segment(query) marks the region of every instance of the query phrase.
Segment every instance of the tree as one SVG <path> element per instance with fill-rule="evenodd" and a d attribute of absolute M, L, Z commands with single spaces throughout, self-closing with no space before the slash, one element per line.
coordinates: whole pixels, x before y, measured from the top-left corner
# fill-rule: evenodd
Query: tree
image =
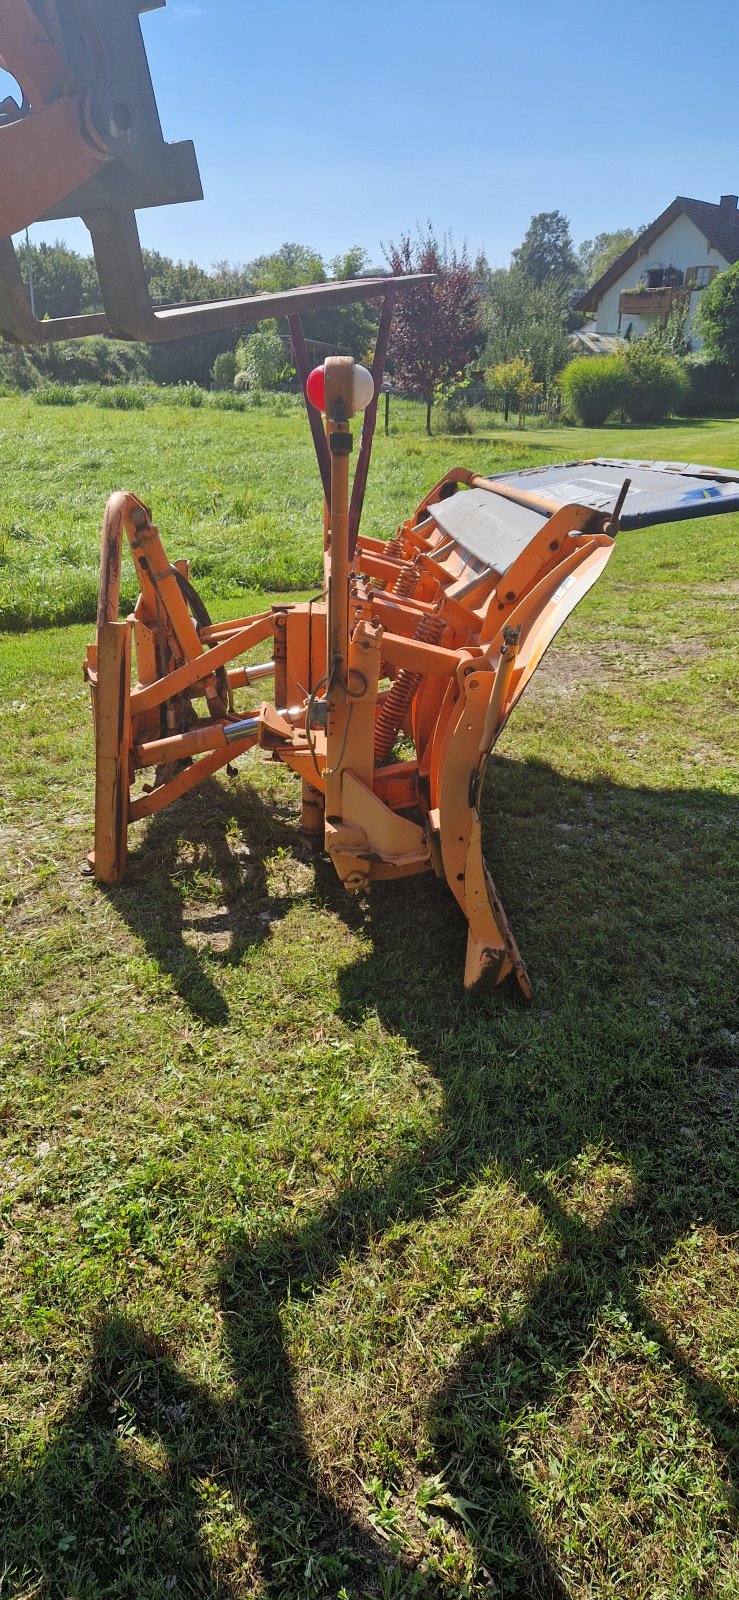
<path fill-rule="evenodd" d="M 326 269 L 321 256 L 310 247 L 286 241 L 278 250 L 269 255 L 262 256 L 249 263 L 248 271 L 257 291 L 261 293 L 277 293 L 297 286 L 323 282 L 327 277 Z"/>
<path fill-rule="evenodd" d="M 633 230 L 626 227 L 608 232 L 601 232 L 592 239 L 583 241 L 579 247 L 577 257 L 580 274 L 587 288 L 599 279 L 618 256 L 623 253 L 643 229 Z"/>
<path fill-rule="evenodd" d="M 525 427 L 525 416 L 530 402 L 540 386 L 535 382 L 532 364 L 519 356 L 509 361 L 499 364 L 486 374 L 487 380 L 492 388 L 501 392 L 505 397 L 505 408 L 507 417 L 509 396 L 516 401 L 519 419 L 519 428 Z"/>
<path fill-rule="evenodd" d="M 33 279 L 37 316 L 55 318 L 77 315 L 85 311 L 101 309 L 100 295 L 93 263 L 57 241 L 52 244 L 44 243 L 30 247 L 30 260 Z M 21 270 L 26 273 L 25 251 L 21 251 Z"/>
<path fill-rule="evenodd" d="M 516 267 L 489 272 L 482 291 L 483 325 L 486 335 L 483 366 L 492 367 L 520 357 L 531 362 L 535 381 L 548 391 L 554 378 L 570 357 L 571 351 L 566 325 L 566 307 L 557 281 L 548 281 L 539 288 Z"/>
<path fill-rule="evenodd" d="M 238 359 L 248 387 L 252 390 L 262 391 L 276 388 L 287 366 L 284 345 L 273 320 L 259 325 L 244 344 L 239 346 Z"/>
<path fill-rule="evenodd" d="M 378 319 L 377 311 L 364 303 L 305 314 L 302 319 L 306 337 L 352 354 L 357 359 L 363 359 L 374 342 Z M 247 272 L 257 291 L 277 293 L 295 287 L 328 281 L 328 272 L 322 257 L 310 247 L 287 241 L 276 252 L 260 257 L 248 264 Z M 331 271 L 335 279 L 348 279 L 361 276 L 367 266 L 367 255 L 361 247 L 354 246 L 331 262 Z M 282 319 L 280 327 L 287 334 L 287 323 Z"/>
<path fill-rule="evenodd" d="M 734 380 L 739 376 L 739 262 L 735 262 L 726 270 L 718 274 L 702 292 L 700 301 L 698 323 L 705 353 L 726 368 Z"/>
<path fill-rule="evenodd" d="M 235 348 L 238 334 L 236 329 L 224 329 L 150 346 L 148 356 L 150 374 L 155 382 L 165 384 L 198 383 L 207 387 L 215 358 L 222 352 Z M 218 297 L 221 291 L 216 287 L 212 276 L 195 262 L 178 262 L 157 252 L 146 250 L 142 254 L 153 305 L 196 303 L 208 301 Z"/>
<path fill-rule="evenodd" d="M 513 253 L 513 264 L 539 288 L 549 278 L 560 280 L 565 294 L 571 291 L 578 279 L 578 263 L 574 254 L 568 220 L 559 210 L 534 215 L 521 245 Z"/>
<path fill-rule="evenodd" d="M 530 281 L 517 268 L 503 269 L 492 271 L 484 282 L 482 293 L 482 323 L 486 338 L 483 362 L 484 366 L 494 366 L 508 361 L 524 353 L 526 339 L 525 330 L 528 325 L 532 287 Z"/>
<path fill-rule="evenodd" d="M 425 233 L 419 232 L 415 242 L 407 234 L 386 249 L 386 258 L 394 274 L 415 272 L 435 274 L 435 282 L 415 286 L 398 294 L 389 357 L 393 364 L 395 377 L 401 386 L 426 403 L 426 432 L 431 433 L 431 413 L 436 387 L 447 385 L 470 362 L 476 345 L 480 321 L 480 299 L 478 285 L 465 247 L 458 253 L 447 234 L 440 243 L 429 222 Z"/>
<path fill-rule="evenodd" d="M 356 360 L 366 361 L 374 346 L 379 319 L 379 309 L 370 302 L 358 302 L 350 305 L 307 314 L 304 319 L 305 332 L 308 337 L 352 354 Z M 331 274 L 336 281 L 343 281 L 358 278 L 367 272 L 368 260 L 366 252 L 360 246 L 353 246 L 342 255 L 333 258 L 330 264 Z"/>

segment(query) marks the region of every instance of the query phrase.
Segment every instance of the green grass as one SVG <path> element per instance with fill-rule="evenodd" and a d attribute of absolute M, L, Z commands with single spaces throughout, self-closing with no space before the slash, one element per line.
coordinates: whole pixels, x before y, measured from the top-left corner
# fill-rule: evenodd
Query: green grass
<path fill-rule="evenodd" d="M 296 784 L 285 770 L 253 760 L 132 833 L 130 871 L 122 889 L 105 894 L 79 871 L 90 843 L 92 735 L 80 666 L 89 627 L 6 634 L 1 643 L 0 1214 L 2 1218 L 0 1596 L 95 1600 L 198 1596 L 269 1600 L 513 1596 L 533 1600 L 737 1600 L 739 1101 L 737 523 L 730 518 L 621 536 L 607 573 L 558 638 L 501 740 L 485 796 L 487 855 L 537 988 L 531 1008 L 502 992 L 475 1004 L 461 993 L 465 929 L 442 886 L 425 880 L 378 887 L 368 904 L 348 901 L 327 865 L 298 844 Z M 291 417 L 33 411 L 34 434 L 22 433 L 23 403 L 2 401 L 7 521 L 27 502 L 29 568 L 74 528 L 91 575 L 100 502 L 120 481 L 151 495 L 172 551 L 257 563 L 261 514 L 312 578 L 314 472 Z M 452 460 L 502 464 L 603 452 L 737 463 L 739 423 L 429 443 L 405 431 L 379 442 L 368 526 L 385 532 Z M 212 497 L 240 492 L 262 506 L 229 527 Z M 221 615 L 259 603 L 246 591 L 217 604 Z"/>
<path fill-rule="evenodd" d="M 3 501 L 0 510 L 0 628 L 13 629 L 91 620 L 95 617 L 100 517 L 107 495 L 122 487 L 143 495 L 158 520 L 171 556 L 190 555 L 193 579 L 206 601 L 236 598 L 248 589 L 299 591 L 315 587 L 321 578 L 322 544 L 317 470 L 304 414 L 287 395 L 242 413 L 165 405 L 120 413 L 84 403 L 69 407 L 39 407 L 29 398 L 0 399 L 0 447 L 3 463 Z M 442 472 L 455 463 L 490 472 L 597 453 L 658 455 L 667 450 L 673 458 L 728 464 L 739 458 L 739 420 L 698 422 L 668 428 L 531 431 L 482 430 L 473 437 L 423 436 L 421 407 L 393 401 L 391 436 L 378 435 L 363 524 L 367 534 L 387 535 Z M 132 567 L 124 564 L 125 601 L 134 599 Z"/>

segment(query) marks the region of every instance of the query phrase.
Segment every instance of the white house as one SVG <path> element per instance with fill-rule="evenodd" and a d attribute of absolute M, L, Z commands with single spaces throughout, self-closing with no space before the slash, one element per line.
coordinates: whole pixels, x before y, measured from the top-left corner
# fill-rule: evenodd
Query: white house
<path fill-rule="evenodd" d="M 716 274 L 739 259 L 739 201 L 736 195 L 722 195 L 718 204 L 680 196 L 616 259 L 598 281 L 577 298 L 577 309 L 595 314 L 595 333 L 637 338 L 650 331 L 658 321 L 664 323 L 684 297 L 687 306 L 685 336 L 694 349 L 700 348 L 700 337 L 691 329 L 702 290 Z"/>

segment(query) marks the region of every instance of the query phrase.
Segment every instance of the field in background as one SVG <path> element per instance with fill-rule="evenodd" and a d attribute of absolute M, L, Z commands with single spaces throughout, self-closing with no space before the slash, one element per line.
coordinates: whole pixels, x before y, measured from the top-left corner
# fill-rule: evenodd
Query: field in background
<path fill-rule="evenodd" d="M 475 1004 L 461 994 L 465 931 L 445 889 L 428 880 L 381 886 L 368 903 L 348 901 L 328 867 L 297 842 L 298 792 L 288 772 L 253 759 L 133 833 L 129 879 L 107 894 L 79 872 L 90 843 L 92 737 L 80 667 L 89 626 L 47 627 L 0 638 L 0 1351 L 0 1596 L 237 1600 L 437 1600 L 735 1600 L 738 1595 L 739 1195 L 738 518 L 622 535 L 606 574 L 558 638 L 500 742 L 485 794 L 486 852 L 536 987 L 531 1008 L 502 992 Z M 195 554 L 196 581 L 221 615 L 260 604 L 242 585 L 288 589 L 316 582 L 320 542 L 313 461 L 299 416 L 49 409 L 0 400 L 3 460 L 0 587 L 6 622 L 93 614 L 97 529 L 105 494 L 123 484 L 150 497 L 171 554 Z M 575 431 L 450 440 L 402 431 L 378 442 L 366 531 L 387 533 L 453 461 L 488 469 L 602 453 L 739 464 L 739 422 L 658 429 Z"/>
<path fill-rule="evenodd" d="M 322 541 L 319 481 L 304 412 L 287 397 L 277 397 L 258 409 L 238 413 L 155 406 L 143 412 L 102 411 L 88 404 L 52 409 L 21 398 L 0 399 L 0 452 L 3 464 L 3 497 L 0 506 L 0 629 L 90 620 L 95 616 L 100 518 L 106 497 L 117 488 L 128 488 L 146 499 L 162 529 L 170 556 L 191 555 L 193 579 L 206 600 L 238 597 L 247 589 L 304 590 L 320 583 Z M 694 422 L 661 429 L 541 430 L 523 433 L 483 427 L 473 437 L 424 436 L 422 407 L 393 400 L 389 438 L 378 432 L 363 527 L 369 534 L 388 537 L 443 471 L 455 462 L 485 472 L 512 470 L 523 465 L 602 454 L 639 454 L 730 465 L 739 459 L 739 420 Z"/>

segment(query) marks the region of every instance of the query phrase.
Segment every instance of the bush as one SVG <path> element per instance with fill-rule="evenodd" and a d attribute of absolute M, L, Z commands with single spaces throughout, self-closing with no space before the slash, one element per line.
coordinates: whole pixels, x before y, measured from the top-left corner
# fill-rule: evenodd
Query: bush
<path fill-rule="evenodd" d="M 682 361 L 665 353 L 647 340 L 635 340 L 628 347 L 623 358 L 626 375 L 626 386 L 623 401 L 624 414 L 632 422 L 654 422 L 662 420 L 679 409 L 689 393 L 689 381 Z"/>
<path fill-rule="evenodd" d="M 124 345 L 104 337 L 93 337 L 77 341 L 67 341 L 40 347 L 33 352 L 33 359 L 44 380 L 72 384 L 87 383 L 117 384 L 146 374 L 146 348 L 136 344 Z"/>
<path fill-rule="evenodd" d="M 69 385 L 52 383 L 43 385 L 33 392 L 33 398 L 36 404 L 51 406 L 74 406 L 77 398 L 74 388 Z"/>
<path fill-rule="evenodd" d="M 223 351 L 216 357 L 211 370 L 211 379 L 213 387 L 216 391 L 223 391 L 232 389 L 237 371 L 237 361 L 235 351 Z"/>
<path fill-rule="evenodd" d="M 211 395 L 209 402 L 211 409 L 237 411 L 243 412 L 248 409 L 248 402 L 245 396 L 232 390 L 222 390 Z"/>
<path fill-rule="evenodd" d="M 739 383 L 734 379 L 726 366 L 701 354 L 696 354 L 688 357 L 685 363 L 685 371 L 687 382 L 687 391 L 678 408 L 681 414 L 692 416 L 701 416 L 712 413 L 736 413 L 739 408 Z"/>
<path fill-rule="evenodd" d="M 94 398 L 94 403 L 99 407 L 105 409 L 114 409 L 127 411 L 144 409 L 146 405 L 145 395 L 133 386 L 121 386 L 107 388 L 101 387 Z"/>
<path fill-rule="evenodd" d="M 727 368 L 730 374 L 739 379 L 739 262 L 734 262 L 726 271 L 720 272 L 701 293 L 697 324 L 707 355 Z"/>
<path fill-rule="evenodd" d="M 246 342 L 239 346 L 238 356 L 242 369 L 246 374 L 249 388 L 256 391 L 275 389 L 286 372 L 286 358 L 282 341 L 273 324 L 265 323 L 257 328 L 250 336 Z"/>
<path fill-rule="evenodd" d="M 627 382 L 625 361 L 621 355 L 607 356 L 588 356 L 576 358 L 562 372 L 559 381 L 566 408 L 585 426 L 601 426 L 608 418 L 622 403 L 625 397 Z"/>
<path fill-rule="evenodd" d="M 29 392 L 38 386 L 40 380 L 38 372 L 26 350 L 19 347 L 0 343 L 0 381 L 8 385 L 13 392 Z"/>
<path fill-rule="evenodd" d="M 183 384 L 174 386 L 163 391 L 160 397 L 162 403 L 193 408 L 203 407 L 205 391 L 195 384 Z"/>

